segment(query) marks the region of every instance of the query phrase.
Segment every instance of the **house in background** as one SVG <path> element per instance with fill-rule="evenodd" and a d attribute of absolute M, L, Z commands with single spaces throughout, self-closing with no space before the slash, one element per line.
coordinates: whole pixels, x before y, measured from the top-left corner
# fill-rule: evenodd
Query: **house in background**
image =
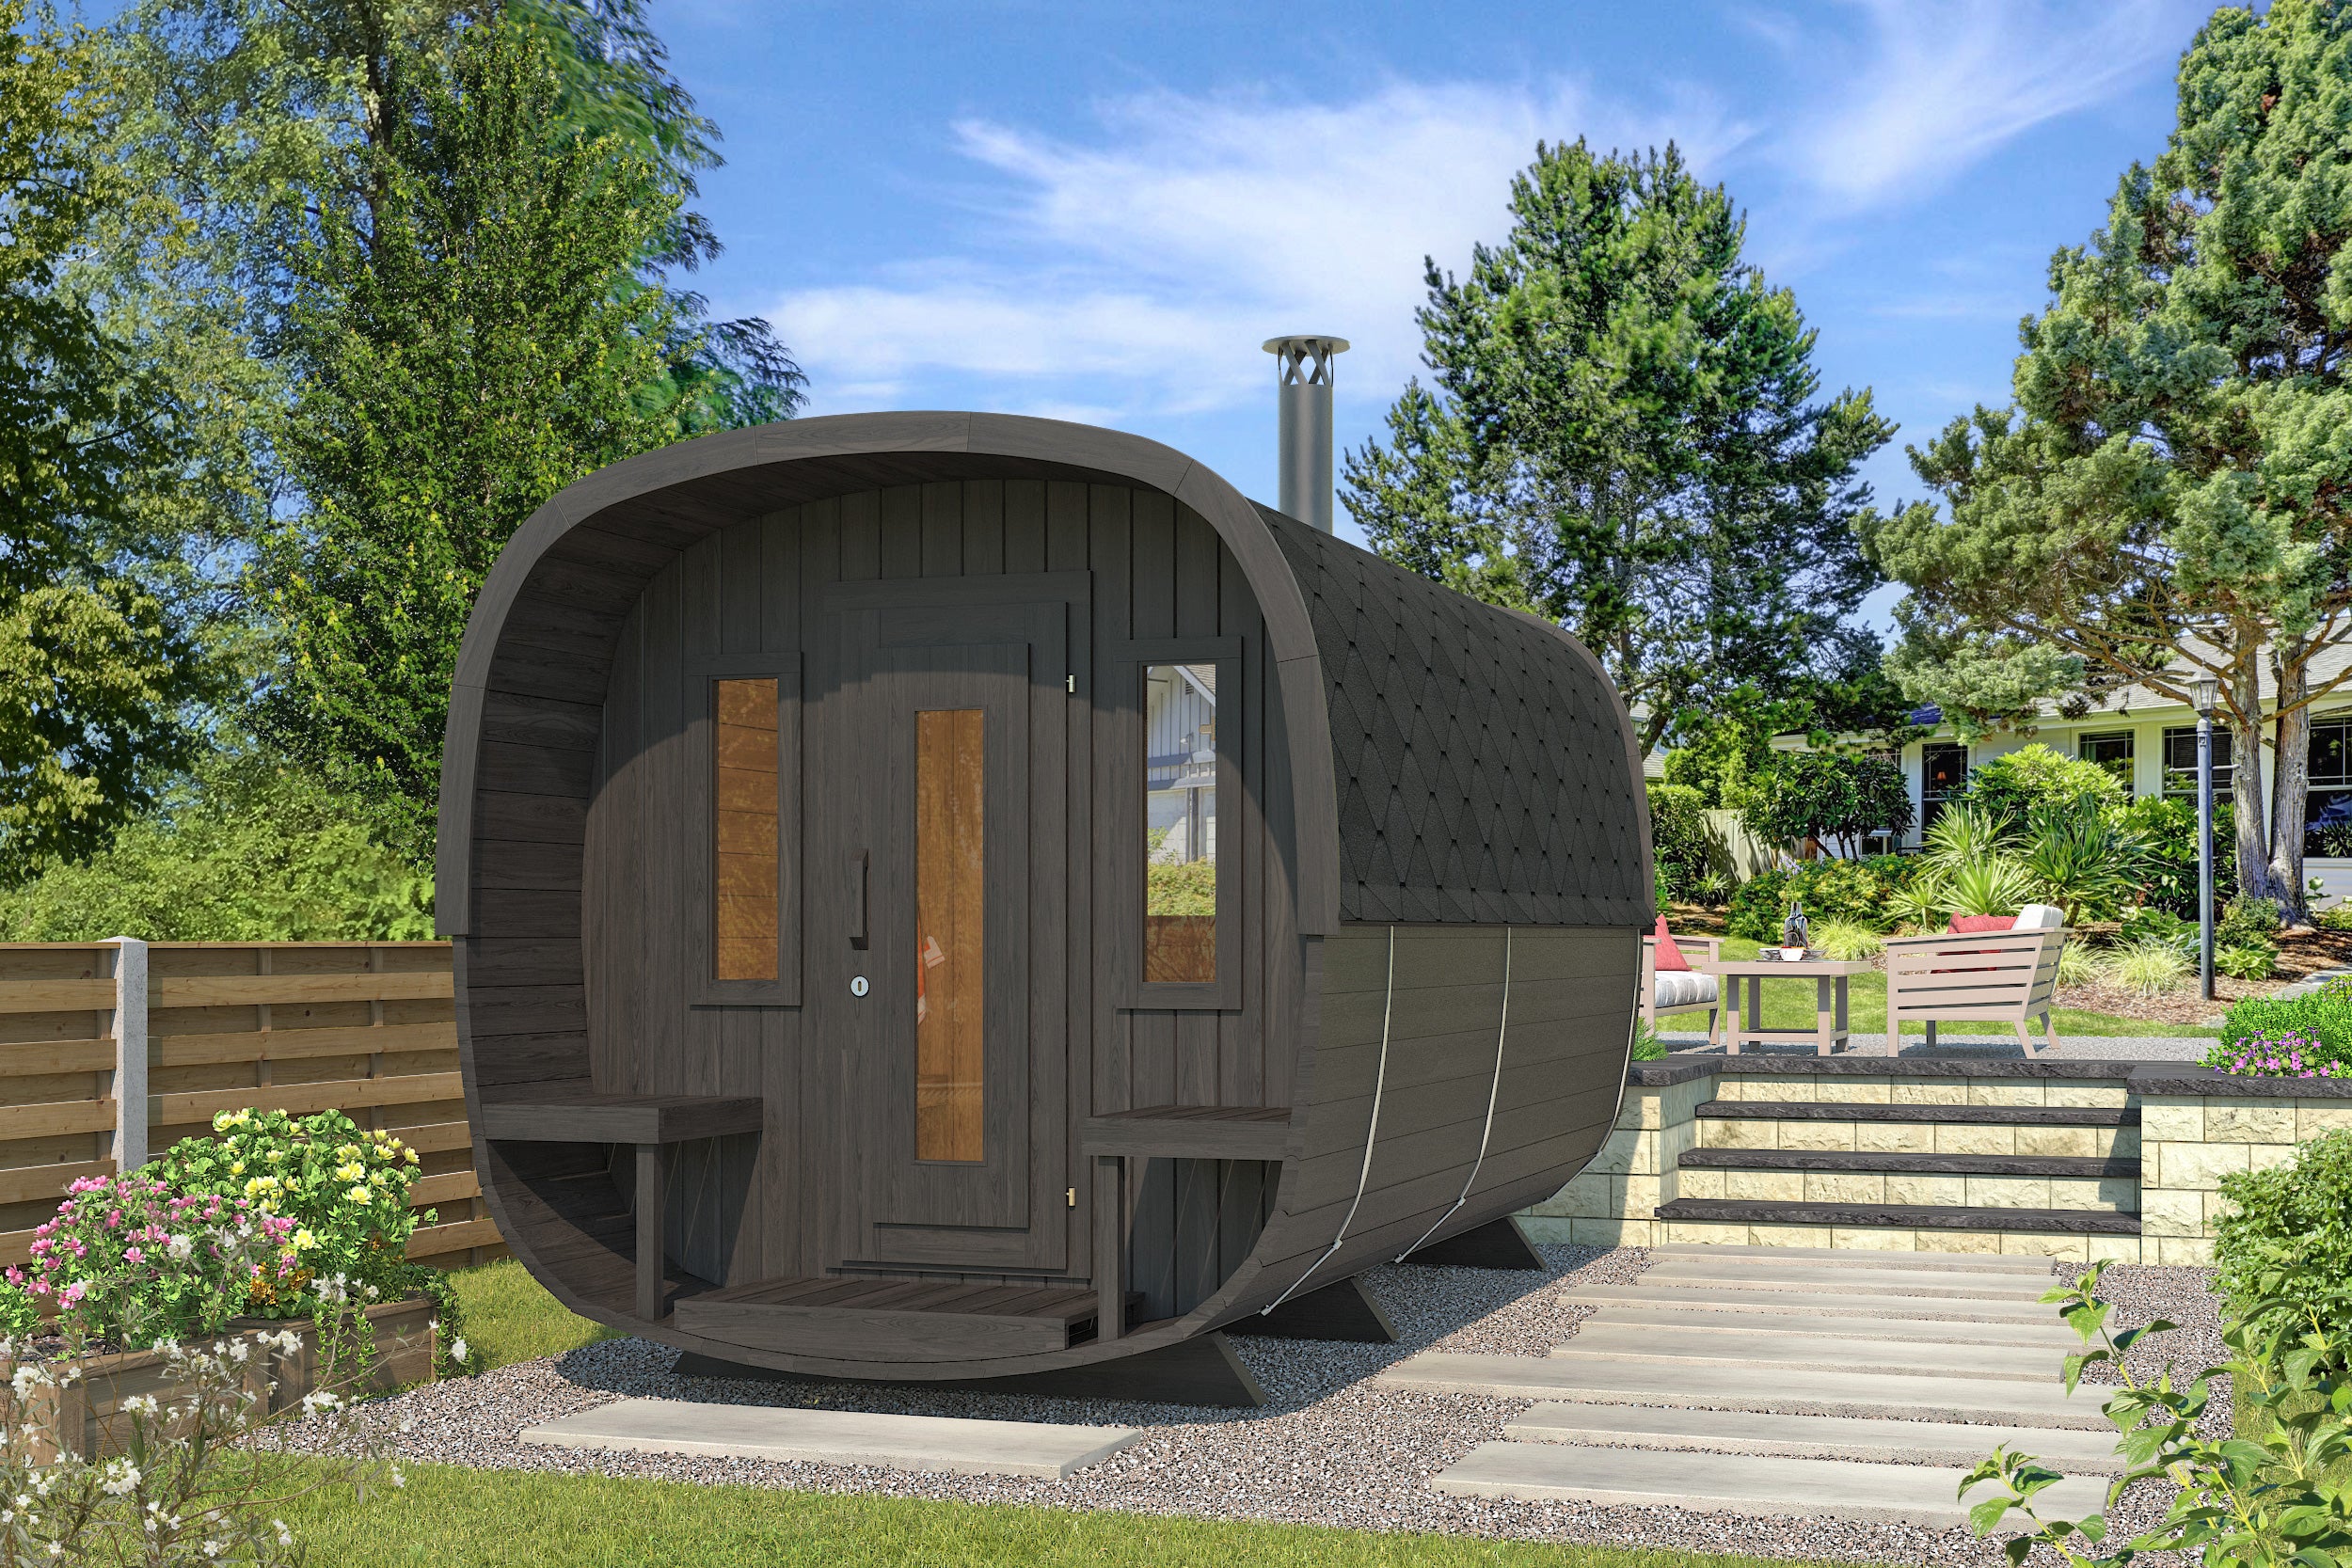
<path fill-rule="evenodd" d="M 1914 721 L 1932 727 L 1927 736 L 1892 752 L 1905 773 L 1915 809 L 1915 826 L 1897 842 L 1890 834 L 1869 847 L 1876 850 L 1916 847 L 1941 810 L 1963 792 L 1970 771 L 1999 755 L 2035 743 L 2096 763 L 2112 772 L 2136 798 L 2166 796 L 2195 801 L 2197 714 L 2187 705 L 2137 684 L 2108 691 L 2078 718 L 2046 702 L 2030 736 L 2002 731 L 1967 743 L 1934 707 L 1918 710 Z M 2352 684 L 2316 704 L 2310 735 L 2310 792 L 2305 846 L 2306 876 L 2321 883 L 2313 907 L 2328 906 L 2352 896 Z M 2217 722 L 2213 739 L 2216 800 L 2229 800 L 2238 758 L 2228 727 Z M 2352 646 L 2326 649 L 2312 663 L 2312 683 L 2324 684 L 2352 664 Z M 2275 761 L 2267 742 L 2254 760 L 2267 785 Z M 1804 750 L 1805 737 L 1787 735 L 1774 740 L 1776 750 Z M 2274 689 L 2266 671 L 2262 689 L 2266 714 L 2273 705 Z"/>

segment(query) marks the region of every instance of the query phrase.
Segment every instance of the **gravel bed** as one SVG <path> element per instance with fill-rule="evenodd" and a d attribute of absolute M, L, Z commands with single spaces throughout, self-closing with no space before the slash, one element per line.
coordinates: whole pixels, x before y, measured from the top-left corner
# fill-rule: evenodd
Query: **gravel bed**
<path fill-rule="evenodd" d="M 1959 1531 L 1820 1519 L 1763 1518 L 1665 1509 L 1454 1498 L 1436 1493 L 1427 1481 L 1534 1402 L 1387 1387 L 1368 1381 L 1379 1370 L 1426 1347 L 1504 1354 L 1540 1354 L 1571 1335 L 1586 1310 L 1559 1300 L 1570 1283 L 1636 1279 L 1649 1263 L 1643 1250 L 1546 1246 L 1547 1276 L 1462 1269 L 1382 1268 L 1364 1276 L 1400 1333 L 1400 1344 L 1375 1346 L 1240 1338 L 1232 1342 L 1270 1397 L 1257 1411 L 1219 1411 L 1133 1402 L 1060 1400 L 884 1386 L 675 1378 L 671 1349 L 632 1338 L 414 1390 L 369 1406 L 368 1421 L 395 1451 L 417 1460 L 489 1467 L 1139 1513 L 1807 1558 L 1994 1568 L 2006 1560 L 1998 1547 Z M 718 1402 L 1140 1426 L 1146 1435 L 1126 1449 L 1064 1481 L 915 1474 L 876 1468 L 571 1450 L 519 1443 L 522 1427 L 631 1396 Z M 2217 1323 L 2201 1270 L 2113 1267 L 2106 1277 L 2122 1323 L 2161 1314 L 2185 1326 L 2136 1354 L 2194 1361 L 2217 1345 Z M 2161 1513 L 2166 1488 L 2140 1487 L 2115 1521 L 2135 1528 Z M 283 1428 L 292 1446 L 315 1446 L 322 1430 Z"/>
<path fill-rule="evenodd" d="M 2036 1056 L 2091 1060 L 2164 1061 L 2198 1060 L 2217 1043 L 2213 1037 L 2105 1036 L 2061 1036 L 2054 1053 L 2045 1043 L 2037 1050 Z M 2015 1036 L 1974 1036 L 1942 1033 L 1934 1049 L 1928 1047 L 1923 1036 L 1904 1036 L 1901 1057 L 1971 1057 L 2016 1059 L 2025 1056 Z M 1661 1034 L 1658 1037 L 1676 1054 L 1723 1054 L 1721 1043 L 1709 1047 L 1703 1033 Z M 1883 1033 L 1855 1037 L 1849 1049 L 1853 1053 L 1876 1055 L 1883 1047 Z M 1785 1048 L 1747 1046 L 1742 1055 L 1764 1053 L 1814 1054 L 1812 1047 Z"/>

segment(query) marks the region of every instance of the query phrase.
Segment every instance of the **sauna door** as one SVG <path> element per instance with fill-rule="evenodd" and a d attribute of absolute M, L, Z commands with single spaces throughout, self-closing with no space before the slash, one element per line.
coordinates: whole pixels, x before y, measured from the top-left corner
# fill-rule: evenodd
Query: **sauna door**
<path fill-rule="evenodd" d="M 845 1261 L 1055 1270 L 1067 1263 L 1066 1074 L 1058 1025 L 1067 1012 L 1057 881 L 1068 800 L 1068 610 L 1063 604 L 946 603 L 842 609 L 839 748 L 830 780 L 841 826 L 837 911 L 811 942 L 844 1046 Z"/>

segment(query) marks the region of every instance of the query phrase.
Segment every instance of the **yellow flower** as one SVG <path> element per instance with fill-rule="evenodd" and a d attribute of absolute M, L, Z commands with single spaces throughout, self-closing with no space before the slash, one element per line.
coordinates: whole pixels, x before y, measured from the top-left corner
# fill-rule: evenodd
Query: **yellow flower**
<path fill-rule="evenodd" d="M 362 1150 L 358 1145 L 347 1144 L 336 1149 L 338 1158 L 347 1161 L 354 1161 L 361 1158 Z"/>
<path fill-rule="evenodd" d="M 230 1164 L 230 1171 L 232 1176 L 245 1174 L 246 1166 L 244 1161 L 236 1161 Z"/>
<path fill-rule="evenodd" d="M 336 1179 L 348 1182 L 355 1182 L 363 1179 L 365 1174 L 364 1166 L 355 1162 L 340 1165 L 334 1173 Z"/>
<path fill-rule="evenodd" d="M 356 1204 L 367 1204 L 373 1196 L 371 1189 L 363 1185 L 355 1185 L 344 1195 L 347 1200 Z"/>
<path fill-rule="evenodd" d="M 299 1228 L 293 1237 L 294 1246 L 299 1250 L 310 1250 L 318 1245 L 317 1239 L 309 1228 Z"/>
<path fill-rule="evenodd" d="M 412 1165 L 418 1164 L 419 1156 L 414 1148 L 405 1148 L 405 1152 L 406 1163 Z"/>

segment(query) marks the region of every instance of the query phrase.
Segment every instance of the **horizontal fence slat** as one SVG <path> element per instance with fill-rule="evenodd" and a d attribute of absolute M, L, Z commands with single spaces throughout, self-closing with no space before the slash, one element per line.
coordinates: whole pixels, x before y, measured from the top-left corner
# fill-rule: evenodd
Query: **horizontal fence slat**
<path fill-rule="evenodd" d="M 115 981 L 109 978 L 0 981 L 0 1013 L 20 1013 L 106 1008 L 112 1009 L 115 1000 Z"/>
<path fill-rule="evenodd" d="M 422 1177 L 410 1185 L 407 1196 L 410 1207 L 422 1208 L 470 1198 L 480 1195 L 481 1190 L 477 1174 L 469 1169 Z"/>
<path fill-rule="evenodd" d="M 0 1141 L 55 1136 L 64 1134 L 110 1131 L 115 1123 L 115 1101 L 110 1098 L 94 1100 L 43 1102 L 0 1107 Z"/>
<path fill-rule="evenodd" d="M 324 1056 L 457 1048 L 454 1022 L 444 1021 L 421 1023 L 372 1025 L 159 1036 L 155 1041 L 156 1066 L 170 1068 L 247 1062 L 293 1060 Z"/>
<path fill-rule="evenodd" d="M 469 1123 L 459 1121 L 422 1124 L 413 1127 L 388 1129 L 391 1135 L 421 1154 L 470 1148 L 471 1136 Z"/>
<path fill-rule="evenodd" d="M 295 1116 L 331 1110 L 349 1112 L 369 1108 L 463 1098 L 462 1074 L 451 1071 L 267 1086 L 186 1092 L 151 1096 L 151 1121 L 165 1127 L 210 1121 L 219 1112 L 243 1109 L 281 1110 Z"/>
<path fill-rule="evenodd" d="M 112 1071 L 116 1064 L 116 1041 L 110 1037 L 72 1040 L 0 1043 L 0 1078 L 28 1077 L 77 1071 Z"/>
<path fill-rule="evenodd" d="M 49 1198 L 64 1198 L 72 1182 L 86 1177 L 103 1177 L 115 1173 L 115 1163 L 110 1159 L 87 1162 L 33 1165 L 0 1169 L 0 1203 L 12 1203 Z"/>
<path fill-rule="evenodd" d="M 300 974 L 215 976 L 168 976 L 151 979 L 151 1006 L 176 1007 L 320 1002 L 448 999 L 453 996 L 453 979 L 449 972 L 409 971 L 336 974 Z"/>
<path fill-rule="evenodd" d="M 421 1228 L 413 1233 L 406 1248 L 406 1256 L 413 1259 L 473 1247 L 503 1244 L 494 1220 L 481 1219 L 456 1222 Z"/>

